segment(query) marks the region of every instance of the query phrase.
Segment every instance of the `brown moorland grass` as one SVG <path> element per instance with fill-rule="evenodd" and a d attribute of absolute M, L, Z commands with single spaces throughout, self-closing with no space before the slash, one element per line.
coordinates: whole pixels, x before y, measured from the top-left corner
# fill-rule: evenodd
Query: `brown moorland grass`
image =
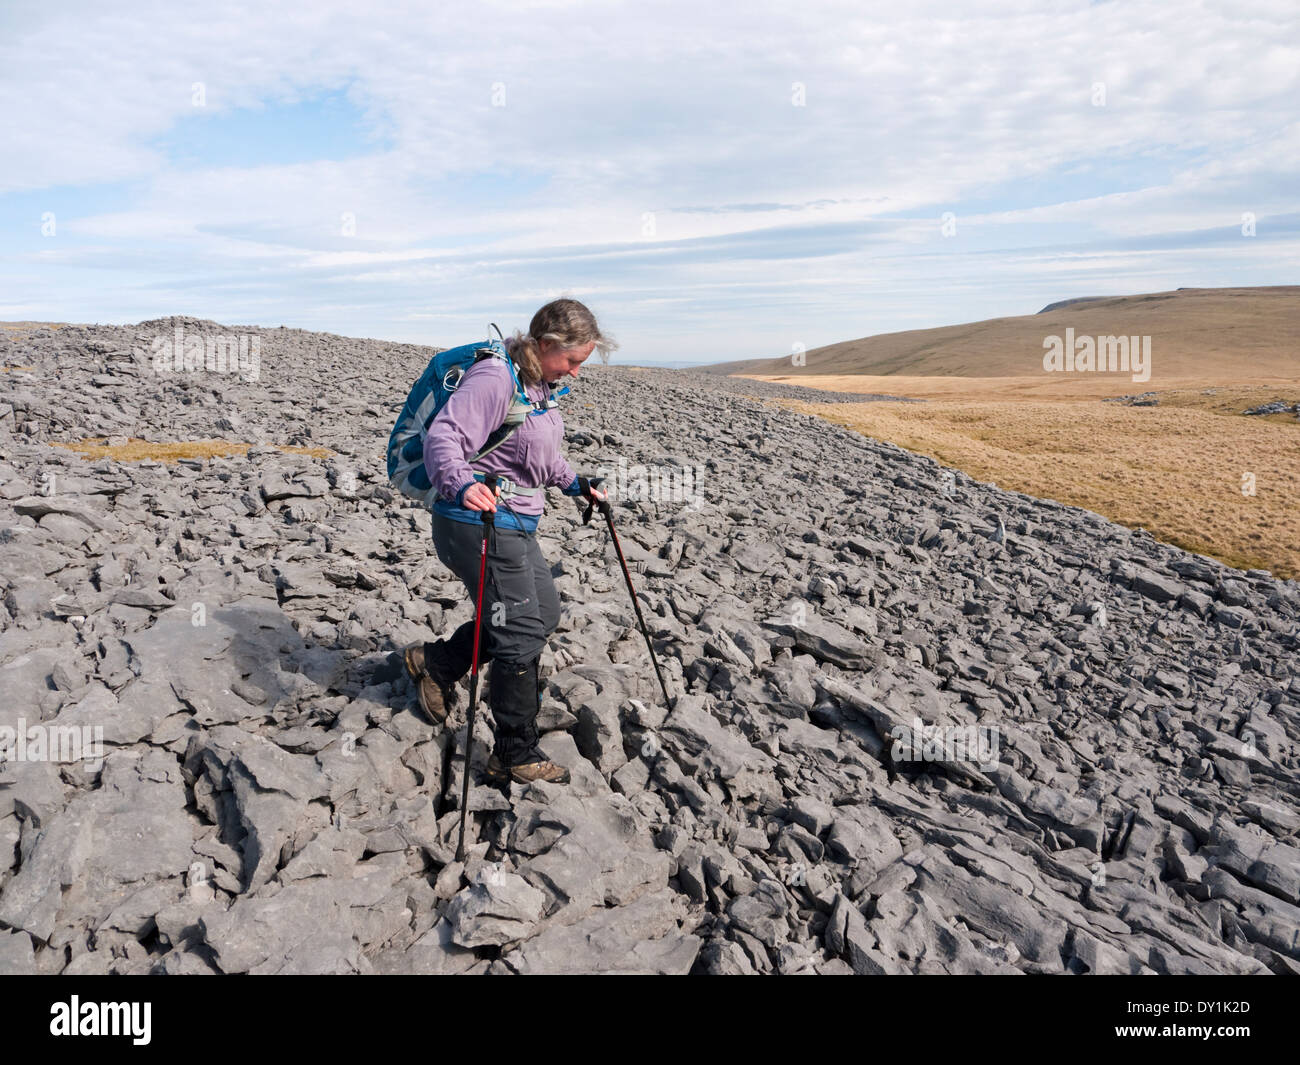
<path fill-rule="evenodd" d="M 152 460 L 170 464 L 183 459 L 205 459 L 246 454 L 252 444 L 240 442 L 216 440 L 161 442 L 146 441 L 132 438 L 123 445 L 110 446 L 106 438 L 90 438 L 74 442 L 54 442 L 53 446 L 69 449 L 88 459 L 110 459 L 123 462 L 138 462 Z M 326 448 L 273 444 L 262 444 L 287 453 L 304 454 L 319 458 L 326 458 L 335 453 Z"/>
<path fill-rule="evenodd" d="M 926 404 L 840 404 L 833 406 L 779 402 L 921 453 L 1008 488 L 1082 507 L 1190 550 L 1214 556 L 1234 566 L 1267 569 L 1282 577 L 1300 576 L 1300 424 L 1294 414 L 1243 417 L 1241 411 L 1277 399 L 1300 402 L 1300 285 L 1244 288 L 1194 289 L 1070 301 L 1035 314 L 852 339 L 810 350 L 800 367 L 789 357 L 716 364 L 711 372 L 749 375 L 826 390 L 871 392 L 926 399 Z M 1152 344 L 1149 380 L 1134 381 L 1132 372 L 1046 373 L 1043 369 L 1044 339 L 1069 329 L 1078 336 L 1147 336 Z M 1149 392 L 1158 393 L 1157 408 L 1101 403 L 1103 398 Z M 1255 495 L 1242 494 L 1244 474 L 1255 476 Z"/>
<path fill-rule="evenodd" d="M 890 392 L 926 398 L 925 404 L 862 403 L 812 404 L 789 400 L 772 401 L 922 454 L 1001 487 L 1089 509 L 1131 528 L 1142 527 L 1159 539 L 1241 568 L 1264 568 L 1283 578 L 1300 576 L 1300 423 L 1294 415 L 1243 417 L 1239 411 L 1279 397 L 1300 402 L 1300 381 L 1259 386 L 1218 386 L 1204 379 L 1179 382 L 1183 387 L 1159 393 L 1159 407 L 1135 407 L 1100 401 L 1100 396 L 1130 394 L 1147 390 L 1128 382 L 1047 384 L 1042 379 L 853 377 L 799 377 L 798 384 L 839 391 Z M 1255 495 L 1243 494 L 1243 474 L 1255 476 Z"/>
<path fill-rule="evenodd" d="M 790 356 L 714 364 L 712 371 L 731 374 L 790 374 L 798 383 L 816 387 L 820 376 L 831 374 L 868 374 L 893 377 L 912 375 L 966 378 L 1016 377 L 1043 373 L 1044 338 L 1073 328 L 1075 336 L 1148 336 L 1151 349 L 1150 378 L 1146 383 L 1124 380 L 1130 391 L 1167 388 L 1172 377 L 1213 377 L 1217 383 L 1241 383 L 1258 376 L 1293 378 L 1300 376 L 1300 285 L 1244 288 L 1190 289 L 1082 301 L 1041 313 L 917 330 L 867 336 L 808 350 L 802 367 L 794 367 Z M 1119 374 L 1052 374 L 1043 377 L 1092 376 L 1118 378 Z"/>
<path fill-rule="evenodd" d="M 857 391 L 929 399 L 954 399 L 1000 401 L 1025 399 L 1066 402 L 1159 392 L 1161 407 L 1173 401 L 1201 406 L 1234 415 L 1248 407 L 1272 398 L 1290 398 L 1300 402 L 1300 395 L 1292 395 L 1300 384 L 1300 361 L 1294 374 L 1282 376 L 1249 376 L 1203 375 L 1168 377 L 1160 383 L 1134 383 L 1124 374 L 1074 374 L 1056 375 L 1040 373 L 1016 377 L 975 377 L 855 374 L 806 376 L 745 374 L 736 376 L 832 391 Z"/>

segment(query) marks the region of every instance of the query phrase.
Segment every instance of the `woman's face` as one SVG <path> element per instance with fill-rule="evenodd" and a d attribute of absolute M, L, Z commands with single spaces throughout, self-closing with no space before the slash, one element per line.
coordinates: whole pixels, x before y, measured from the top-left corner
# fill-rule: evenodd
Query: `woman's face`
<path fill-rule="evenodd" d="M 575 347 L 563 348 L 554 340 L 543 340 L 539 346 L 539 361 L 544 379 L 548 381 L 554 381 L 566 376 L 577 377 L 579 368 L 595 348 L 595 341 Z"/>

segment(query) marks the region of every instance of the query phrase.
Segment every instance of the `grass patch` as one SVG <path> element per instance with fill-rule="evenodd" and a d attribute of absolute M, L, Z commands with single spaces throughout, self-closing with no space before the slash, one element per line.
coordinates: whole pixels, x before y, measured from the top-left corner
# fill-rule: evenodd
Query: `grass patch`
<path fill-rule="evenodd" d="M 14 322 L 0 322 L 0 328 L 10 332 L 21 332 L 26 333 L 38 329 L 58 330 L 67 323 L 54 323 L 22 321 Z"/>
<path fill-rule="evenodd" d="M 955 379 L 942 379 L 924 404 L 861 403 L 809 404 L 785 399 L 773 402 L 933 458 L 972 477 L 1007 489 L 1084 508 L 1132 529 L 1142 527 L 1158 539 L 1190 551 L 1214 557 L 1233 567 L 1266 569 L 1282 579 L 1300 577 L 1300 508 L 1295 504 L 1300 481 L 1300 425 L 1294 415 L 1277 418 L 1241 416 L 1243 407 L 1296 393 L 1295 386 L 1224 387 L 1206 396 L 1202 386 L 1160 396 L 1160 406 L 1147 408 L 1100 402 L 1095 395 L 990 394 L 988 379 L 970 382 L 972 395 Z M 1243 495 L 1243 474 L 1255 475 L 1255 495 Z"/>
<path fill-rule="evenodd" d="M 89 438 L 74 442 L 54 442 L 53 445 L 73 451 L 86 458 L 95 460 L 108 459 L 123 462 L 137 462 L 152 460 L 170 464 L 183 459 L 206 459 L 246 454 L 252 444 L 232 441 L 213 440 L 166 442 L 152 442 L 132 438 L 122 445 L 111 446 L 106 438 Z M 308 455 L 323 459 L 335 454 L 328 448 L 272 444 L 264 444 L 283 452 Z"/>

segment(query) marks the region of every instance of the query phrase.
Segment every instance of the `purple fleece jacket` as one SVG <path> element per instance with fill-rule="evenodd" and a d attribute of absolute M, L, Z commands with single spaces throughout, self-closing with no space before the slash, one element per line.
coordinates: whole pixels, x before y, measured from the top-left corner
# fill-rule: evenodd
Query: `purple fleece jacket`
<path fill-rule="evenodd" d="M 577 494 L 577 475 L 560 452 L 565 425 L 557 407 L 539 415 L 530 415 L 503 444 L 470 467 L 467 459 L 481 448 L 491 433 L 504 422 L 514 391 L 509 369 L 499 359 L 486 359 L 473 365 L 430 425 L 424 441 L 423 458 L 430 480 L 439 495 L 433 509 L 455 520 L 482 524 L 481 513 L 461 506 L 464 492 L 474 481 L 473 472 L 497 473 L 524 487 L 561 487 L 568 494 Z M 499 500 L 496 525 L 533 531 L 544 509 L 545 492 Z M 544 382 L 524 387 L 530 399 L 544 400 L 550 391 Z"/>

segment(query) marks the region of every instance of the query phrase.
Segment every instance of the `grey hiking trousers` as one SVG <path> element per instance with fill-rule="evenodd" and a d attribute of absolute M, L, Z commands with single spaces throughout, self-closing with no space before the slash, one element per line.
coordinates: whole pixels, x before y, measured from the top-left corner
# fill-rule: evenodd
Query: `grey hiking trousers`
<path fill-rule="evenodd" d="M 520 664 L 540 655 L 561 620 L 561 606 L 548 565 L 534 535 L 515 529 L 493 529 L 484 588 L 481 663 L 490 660 Z M 485 527 L 453 520 L 434 511 L 432 515 L 432 536 L 437 556 L 465 585 L 472 603 L 477 601 L 482 546 Z M 466 621 L 443 645 L 451 660 L 447 664 L 453 677 L 462 676 L 472 665 L 474 621 Z"/>

